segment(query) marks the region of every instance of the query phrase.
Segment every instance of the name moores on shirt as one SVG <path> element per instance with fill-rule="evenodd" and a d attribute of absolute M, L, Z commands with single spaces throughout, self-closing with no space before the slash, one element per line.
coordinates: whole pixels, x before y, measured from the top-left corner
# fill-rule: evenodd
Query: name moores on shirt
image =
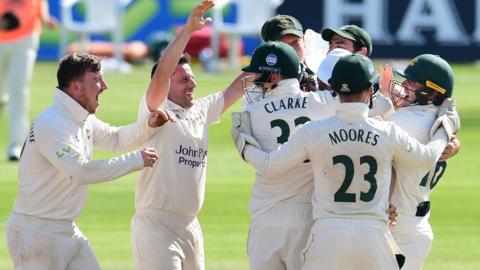
<path fill-rule="evenodd" d="M 178 149 L 175 152 L 175 154 L 179 155 L 178 160 L 178 164 L 194 168 L 197 167 L 206 167 L 206 162 L 205 160 L 207 156 L 207 150 L 202 148 L 200 148 L 196 149 L 189 146 L 187 147 L 180 145 Z"/>
<path fill-rule="evenodd" d="M 271 113 L 282 110 L 297 109 L 303 109 L 307 107 L 307 99 L 306 97 L 302 97 L 300 98 L 287 98 L 269 102 L 264 105 L 265 110 L 269 113 Z"/>
<path fill-rule="evenodd" d="M 329 137 L 332 145 L 339 143 L 348 141 L 351 142 L 361 142 L 365 143 L 370 144 L 374 147 L 378 142 L 379 134 L 369 131 L 367 132 L 361 129 L 342 129 L 329 132 Z"/>

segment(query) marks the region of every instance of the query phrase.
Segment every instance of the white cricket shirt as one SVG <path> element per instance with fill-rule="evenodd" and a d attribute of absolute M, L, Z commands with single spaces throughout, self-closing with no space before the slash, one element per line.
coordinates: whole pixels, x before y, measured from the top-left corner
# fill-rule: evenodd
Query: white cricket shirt
<path fill-rule="evenodd" d="M 92 160 L 92 147 L 97 147 L 114 152 L 128 149 L 139 145 L 152 135 L 154 129 L 148 127 L 148 123 L 144 121 L 121 127 L 113 127 L 97 119 L 94 115 L 90 114 L 73 99 L 61 90 L 57 89 L 54 96 L 53 104 L 40 113 L 35 120 L 25 144 L 19 164 L 19 187 L 18 196 L 14 206 L 14 211 L 23 214 L 42 218 L 73 221 L 81 214 L 87 194 L 87 184 L 108 181 L 143 168 L 143 159 L 138 151 L 128 153 L 115 158 L 104 160 Z"/>
<path fill-rule="evenodd" d="M 284 144 L 277 150 L 267 154 L 251 146 L 247 147 L 245 153 L 246 160 L 252 164 L 256 169 L 268 174 L 273 172 L 278 173 L 288 170 L 306 159 L 310 159 L 314 174 L 313 215 L 315 219 L 332 217 L 361 218 L 387 220 L 388 201 L 391 172 L 392 160 L 408 162 L 413 166 L 425 166 L 437 160 L 447 143 L 446 135 L 442 132 L 438 132 L 427 146 L 420 144 L 403 130 L 391 123 L 368 118 L 368 105 L 361 103 L 339 103 L 337 110 L 337 115 L 325 120 L 309 122 L 300 129 Z"/>
<path fill-rule="evenodd" d="M 369 111 L 369 116 L 371 117 L 380 116 L 384 116 L 388 115 L 392 112 L 394 112 L 394 108 L 393 104 L 391 100 L 380 93 L 379 92 L 377 97 L 374 101 L 372 105 L 372 107 Z"/>
<path fill-rule="evenodd" d="M 270 152 L 287 141 L 289 137 L 305 123 L 311 120 L 320 120 L 334 115 L 335 111 L 334 104 L 338 102 L 333 99 L 329 91 L 303 92 L 299 87 L 298 79 L 286 79 L 279 82 L 278 86 L 270 92 L 265 98 L 247 105 L 243 110 L 250 111 L 252 131 L 253 135 L 261 146 L 263 151 Z M 262 174 L 257 171 L 251 199 L 249 205 L 249 213 L 254 217 L 281 201 L 304 202 L 310 202 L 313 191 L 313 172 L 309 163 L 305 162 L 297 165 L 285 172 L 268 176 Z"/>
<path fill-rule="evenodd" d="M 404 162 L 398 161 L 393 164 L 395 168 L 397 180 L 391 198 L 391 203 L 396 207 L 399 214 L 402 215 L 415 216 L 418 204 L 421 202 L 428 201 L 430 192 L 433 190 L 440 179 L 446 167 L 446 162 L 441 162 L 436 169 L 437 164 L 436 160 L 424 167 L 414 166 Z M 436 112 L 438 108 L 433 105 L 425 106 L 412 106 L 403 108 L 386 119 L 386 121 L 391 121 L 402 128 L 410 135 L 422 143 L 428 142 L 430 130 L 436 118 Z"/>
<path fill-rule="evenodd" d="M 164 109 L 169 110 L 176 116 L 176 121 L 167 123 L 158 129 L 145 146 L 156 148 L 159 154 L 159 159 L 153 168 L 143 169 L 136 187 L 136 209 L 151 209 L 162 210 L 177 214 L 188 216 L 196 216 L 201 208 L 204 200 L 208 145 L 208 126 L 219 121 L 224 104 L 223 94 L 219 92 L 195 101 L 192 107 L 187 110 L 167 99 Z M 150 113 L 144 96 L 139 107 L 139 119 Z"/>

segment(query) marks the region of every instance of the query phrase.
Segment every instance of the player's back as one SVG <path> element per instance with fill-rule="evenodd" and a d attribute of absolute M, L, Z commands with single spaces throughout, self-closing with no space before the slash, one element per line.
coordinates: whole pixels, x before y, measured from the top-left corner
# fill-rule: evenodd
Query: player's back
<path fill-rule="evenodd" d="M 253 137 L 257 139 L 263 150 L 269 152 L 286 142 L 302 125 L 311 120 L 319 120 L 332 116 L 334 112 L 334 102 L 329 92 L 304 92 L 300 90 L 297 79 L 287 79 L 280 82 L 278 86 L 274 89 L 263 99 L 247 105 L 245 110 L 250 112 Z M 292 200 L 300 202 L 310 202 L 313 188 L 313 173 L 309 161 L 305 162 L 283 173 L 267 176 L 257 172 L 250 205 L 250 211 L 253 212 L 270 207 L 274 203 L 285 200 Z"/>
<path fill-rule="evenodd" d="M 315 189 L 313 198 L 314 212 L 314 218 L 326 218 L 330 217 L 387 219 L 386 210 L 388 206 L 388 198 L 391 170 L 391 163 L 393 158 L 394 148 L 390 134 L 390 126 L 383 122 L 368 118 L 345 121 L 337 116 L 327 120 L 311 124 L 312 133 L 316 134 L 316 138 L 311 140 L 316 142 L 311 148 L 310 158 L 314 165 L 315 183 Z"/>
<path fill-rule="evenodd" d="M 334 217 L 387 219 L 386 212 L 391 179 L 391 171 L 392 161 L 403 162 L 412 165 L 424 166 L 433 160 L 435 155 L 441 153 L 437 148 L 435 153 L 426 148 L 421 146 L 404 131 L 390 122 L 380 121 L 366 117 L 367 111 L 364 104 L 352 103 L 344 103 L 337 108 L 337 115 L 324 121 L 312 122 L 299 133 L 302 137 L 301 141 L 309 145 L 308 153 L 312 163 L 315 176 L 315 188 L 313 200 L 315 218 Z"/>
<path fill-rule="evenodd" d="M 327 120 L 310 122 L 291 139 L 293 144 L 299 142 L 301 151 L 311 159 L 315 177 L 315 188 L 312 200 L 314 224 L 311 230 L 312 243 L 307 252 L 303 269 L 318 269 L 319 265 L 328 269 L 396 269 L 394 257 L 388 246 L 389 236 L 387 225 L 387 213 L 392 159 L 397 148 L 395 144 L 396 131 L 392 124 L 367 117 L 368 109 L 367 104 L 355 103 L 342 103 L 337 109 L 337 115 Z M 295 157 L 296 162 L 301 158 Z"/>

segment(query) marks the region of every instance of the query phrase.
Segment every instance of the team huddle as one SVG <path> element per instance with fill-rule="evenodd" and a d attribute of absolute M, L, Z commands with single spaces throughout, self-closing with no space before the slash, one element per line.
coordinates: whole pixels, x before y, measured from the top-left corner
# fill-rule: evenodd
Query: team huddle
<path fill-rule="evenodd" d="M 192 34 L 209 23 L 203 16 L 214 4 L 212 0 L 203 0 L 191 13 L 185 25 L 154 66 L 147 91 L 140 101 L 137 122 L 115 128 L 95 117 L 99 95 L 109 88 L 102 76 L 100 60 L 95 56 L 75 53 L 64 57 L 60 62 L 57 74 L 58 84 L 52 105 L 37 115 L 24 146 L 19 165 L 19 193 L 7 225 L 7 243 L 15 269 L 101 269 L 86 237 L 75 223 L 84 206 L 89 184 L 110 181 L 131 172 L 141 170 L 135 193 L 135 214 L 131 221 L 133 257 L 136 269 L 205 269 L 203 236 L 197 216 L 204 202 L 208 146 L 208 127 L 219 121 L 223 112 L 244 96 L 242 112 L 232 113 L 232 139 L 243 160 L 256 169 L 255 180 L 248 209 L 251 216 L 247 250 L 251 270 L 295 269 L 421 269 L 430 251 L 433 235 L 428 219 L 430 207 L 429 194 L 437 184 L 447 166 L 446 160 L 458 152 L 459 142 L 455 135 L 461 125 L 453 100 L 453 73 L 449 64 L 437 55 L 423 54 L 414 58 L 403 71 L 384 66 L 379 75 L 369 57 L 373 49 L 369 34 L 356 25 L 347 25 L 336 29 L 326 28 L 320 33 L 330 49 L 317 71 L 310 70 L 305 60 L 302 25 L 289 15 L 277 15 L 266 21 L 261 31 L 264 43 L 257 47 L 248 66 L 222 91 L 194 100 L 195 78 L 184 50 Z M 115 152 L 136 148 L 140 149 L 106 160 L 92 160 L 92 150 L 96 147 Z"/>

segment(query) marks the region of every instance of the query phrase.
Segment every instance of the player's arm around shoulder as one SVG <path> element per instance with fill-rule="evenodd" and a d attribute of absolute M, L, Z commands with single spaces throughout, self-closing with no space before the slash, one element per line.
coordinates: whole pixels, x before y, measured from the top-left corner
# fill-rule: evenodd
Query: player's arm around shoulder
<path fill-rule="evenodd" d="M 456 155 L 459 151 L 461 147 L 460 139 L 454 134 L 444 150 L 439 160 L 440 161 L 445 161 Z"/>
<path fill-rule="evenodd" d="M 390 133 L 394 147 L 394 158 L 409 163 L 418 167 L 426 167 L 437 162 L 443 150 L 447 144 L 448 139 L 446 133 L 442 130 L 438 130 L 426 145 L 422 144 L 398 126 L 392 122 L 386 122 L 384 123 L 390 126 Z"/>
<path fill-rule="evenodd" d="M 310 126 L 311 121 L 303 126 L 290 137 L 288 141 L 280 146 L 279 148 L 269 153 L 263 152 L 260 148 L 249 145 L 245 146 L 244 154 L 245 160 L 253 166 L 258 172 L 263 174 L 268 177 L 286 171 L 308 159 L 310 154 L 309 149 L 312 144 L 312 138 Z"/>

